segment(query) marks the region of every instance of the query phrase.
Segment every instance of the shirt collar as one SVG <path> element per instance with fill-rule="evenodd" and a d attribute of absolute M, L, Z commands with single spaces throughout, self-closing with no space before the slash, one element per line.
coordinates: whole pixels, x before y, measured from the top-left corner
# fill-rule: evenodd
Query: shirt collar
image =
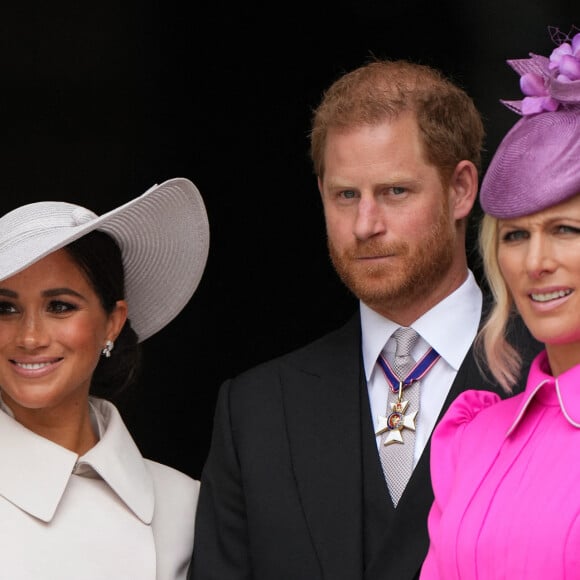
<path fill-rule="evenodd" d="M 546 351 L 542 351 L 533 361 L 529 371 L 526 387 L 521 399 L 515 418 L 506 435 L 507 437 L 517 428 L 530 405 L 533 399 L 545 405 L 558 405 L 565 419 L 574 427 L 580 428 L 580 393 L 577 388 L 580 381 L 580 365 L 573 367 L 557 377 L 552 377 Z"/>
<path fill-rule="evenodd" d="M 52 520 L 77 462 L 90 465 L 137 517 L 148 524 L 152 521 L 154 504 L 153 483 L 144 461 L 136 445 L 127 430 L 116 408 L 107 401 L 91 398 L 91 409 L 102 432 L 101 440 L 82 457 L 34 433 L 16 421 L 3 404 L 0 413 L 0 463 L 2 470 L 0 481 L 0 495 L 31 515 L 47 522 Z"/>
<path fill-rule="evenodd" d="M 458 370 L 476 335 L 480 322 L 482 307 L 482 293 L 471 271 L 468 271 L 468 276 L 461 286 L 410 325 L 425 342 L 426 346 L 432 346 L 453 369 Z M 391 336 L 399 325 L 377 313 L 360 301 L 363 358 L 366 378 L 369 380 L 378 356 Z"/>

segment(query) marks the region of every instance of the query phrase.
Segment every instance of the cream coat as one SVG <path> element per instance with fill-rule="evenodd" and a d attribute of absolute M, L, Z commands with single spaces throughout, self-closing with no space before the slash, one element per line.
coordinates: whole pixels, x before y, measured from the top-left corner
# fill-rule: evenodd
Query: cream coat
<path fill-rule="evenodd" d="M 143 458 L 115 407 L 107 401 L 92 398 L 90 402 L 93 421 L 100 437 L 98 444 L 82 457 L 30 431 L 14 420 L 4 406 L 0 416 L 0 543 L 2 550 L 0 561 L 0 578 L 14 580 L 179 580 L 186 579 L 193 544 L 193 529 L 200 483 L 175 469 Z"/>

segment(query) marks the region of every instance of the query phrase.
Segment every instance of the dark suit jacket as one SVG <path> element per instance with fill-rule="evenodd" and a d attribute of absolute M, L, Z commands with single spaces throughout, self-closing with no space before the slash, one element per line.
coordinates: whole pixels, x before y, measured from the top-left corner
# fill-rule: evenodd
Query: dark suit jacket
<path fill-rule="evenodd" d="M 433 499 L 429 470 L 429 445 L 425 450 L 396 509 L 392 505 L 385 483 L 385 529 L 375 531 L 384 535 L 374 558 L 365 562 L 363 475 L 363 443 L 371 441 L 376 452 L 373 429 L 364 425 L 368 408 L 366 386 L 362 369 L 360 320 L 357 313 L 344 327 L 296 351 L 258 366 L 223 384 L 218 397 L 211 448 L 203 471 L 196 523 L 192 579 L 197 580 L 339 580 L 386 579 L 409 580 L 417 577 L 428 547 L 426 520 Z M 470 388 L 496 389 L 481 376 L 470 349 L 446 399 L 442 414 L 461 391 Z M 377 451 L 375 455 L 376 473 L 381 473 Z"/>

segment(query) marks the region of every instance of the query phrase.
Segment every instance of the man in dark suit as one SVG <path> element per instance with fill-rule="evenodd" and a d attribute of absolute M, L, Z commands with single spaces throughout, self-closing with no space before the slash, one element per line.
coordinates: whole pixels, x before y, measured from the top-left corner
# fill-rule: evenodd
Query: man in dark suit
<path fill-rule="evenodd" d="M 483 297 L 466 259 L 466 223 L 477 196 L 483 129 L 479 113 L 466 93 L 432 68 L 403 61 L 376 61 L 343 75 L 326 92 L 312 119 L 311 154 L 324 209 L 330 256 L 339 276 L 360 301 L 360 311 L 343 327 L 298 350 L 253 368 L 222 384 L 217 404 L 211 448 L 202 475 L 195 534 L 194 557 L 190 577 L 196 580 L 368 580 L 417 578 L 428 547 L 427 515 L 433 499 L 429 473 L 429 439 L 432 429 L 453 398 L 467 388 L 495 388 L 475 363 L 472 344 L 482 319 Z M 393 336 L 399 327 L 412 330 L 411 366 L 417 361 L 409 381 L 396 370 L 400 344 Z M 390 477 L 400 474 L 399 489 Z"/>

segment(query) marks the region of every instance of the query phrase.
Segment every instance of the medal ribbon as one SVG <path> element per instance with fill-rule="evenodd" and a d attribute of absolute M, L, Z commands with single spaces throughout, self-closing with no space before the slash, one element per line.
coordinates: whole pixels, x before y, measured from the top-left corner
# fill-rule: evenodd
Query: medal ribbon
<path fill-rule="evenodd" d="M 378 361 L 386 377 L 388 383 L 393 393 L 398 393 L 400 386 L 403 389 L 416 381 L 420 380 L 434 365 L 441 356 L 431 347 L 428 352 L 422 357 L 408 374 L 402 382 L 393 371 L 389 363 L 382 354 L 379 356 Z"/>

